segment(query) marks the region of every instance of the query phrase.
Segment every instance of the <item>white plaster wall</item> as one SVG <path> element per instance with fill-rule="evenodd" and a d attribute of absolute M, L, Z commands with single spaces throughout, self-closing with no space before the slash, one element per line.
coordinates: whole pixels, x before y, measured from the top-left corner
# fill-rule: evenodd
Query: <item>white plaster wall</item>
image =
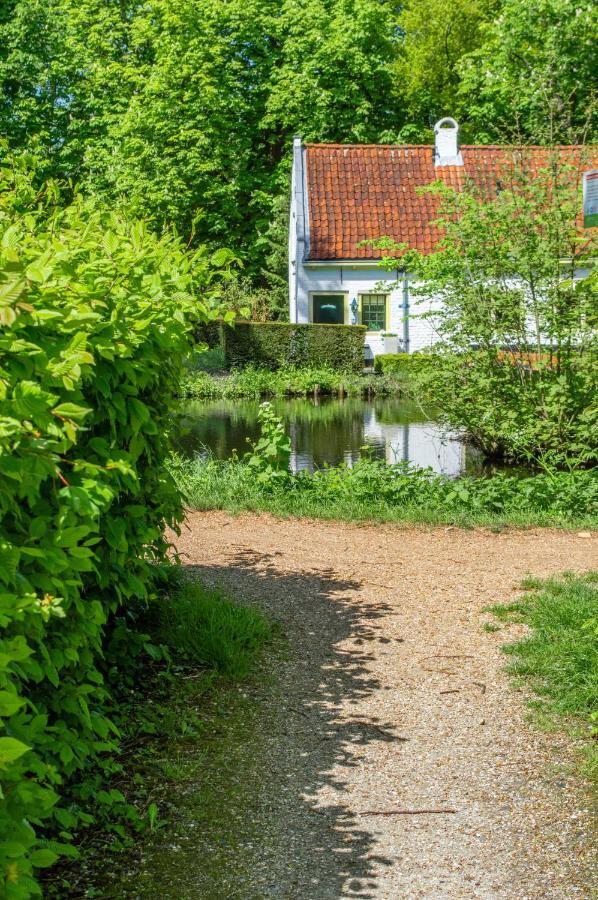
<path fill-rule="evenodd" d="M 348 308 L 350 309 L 353 300 L 358 298 L 360 293 L 390 293 L 390 320 L 387 331 L 395 333 L 403 339 L 403 283 L 399 273 L 386 273 L 377 267 L 367 268 L 351 268 L 347 266 L 336 265 L 313 267 L 302 265 L 298 268 L 297 301 L 297 322 L 309 322 L 309 298 L 312 293 L 325 292 L 343 293 L 348 296 Z M 429 347 L 437 340 L 436 332 L 431 321 L 419 317 L 421 313 L 434 308 L 435 304 L 433 299 L 416 297 L 412 297 L 410 292 L 409 300 L 410 308 L 409 331 L 409 351 L 414 352 Z M 379 333 L 371 332 L 366 335 L 366 346 L 373 356 L 383 353 L 383 340 Z M 357 324 L 351 313 L 350 320 L 345 324 Z"/>

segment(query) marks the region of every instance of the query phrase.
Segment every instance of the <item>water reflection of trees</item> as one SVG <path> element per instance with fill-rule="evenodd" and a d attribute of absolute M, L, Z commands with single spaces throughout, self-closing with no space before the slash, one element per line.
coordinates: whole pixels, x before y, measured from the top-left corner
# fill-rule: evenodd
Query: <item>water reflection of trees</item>
<path fill-rule="evenodd" d="M 369 402 L 354 397 L 343 400 L 304 398 L 272 401 L 275 411 L 280 415 L 291 438 L 293 452 L 291 465 L 294 470 L 346 463 L 350 465 L 362 455 L 365 445 L 373 457 L 393 462 L 411 458 L 409 432 L 414 429 L 414 444 L 429 443 L 427 431 L 422 432 L 422 426 L 429 422 L 430 435 L 437 430 L 419 406 L 397 399 L 380 399 Z M 182 430 L 178 444 L 183 453 L 194 454 L 207 448 L 219 459 L 229 458 L 235 450 L 241 456 L 246 450 L 249 442 L 257 439 L 259 431 L 257 420 L 259 401 L 223 401 L 210 402 L 194 401 L 186 404 Z M 422 464 L 430 465 L 429 452 L 424 452 L 425 460 Z M 453 461 L 448 468 L 459 467 L 459 462 Z"/>

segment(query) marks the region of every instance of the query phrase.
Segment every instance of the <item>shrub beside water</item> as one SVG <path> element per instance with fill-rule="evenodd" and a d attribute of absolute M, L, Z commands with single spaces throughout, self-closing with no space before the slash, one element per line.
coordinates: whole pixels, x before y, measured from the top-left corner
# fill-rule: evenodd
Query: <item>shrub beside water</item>
<path fill-rule="evenodd" d="M 242 368 L 249 365 L 260 366 L 276 369 L 282 366 L 301 367 L 317 367 L 322 365 L 329 369 L 359 373 L 364 367 L 365 326 L 314 324 L 299 324 L 276 322 L 239 322 L 232 325 L 224 325 L 222 331 L 222 342 L 227 366 Z"/>
<path fill-rule="evenodd" d="M 360 375 L 350 372 L 335 371 L 324 367 L 301 368 L 283 367 L 274 371 L 249 366 L 244 369 L 234 371 L 228 376 L 215 376 L 203 371 L 187 371 L 181 386 L 181 396 L 198 399 L 258 399 L 262 397 L 276 397 L 318 395 L 358 397 L 398 395 L 402 389 L 402 382 L 392 375 L 382 376 Z"/>
<path fill-rule="evenodd" d="M 178 239 L 167 234 L 157 239 L 144 224 L 101 211 L 79 200 L 62 211 L 40 206 L 40 196 L 18 163 L 13 170 L 5 163 L 0 181 L 0 500 L 0 620 L 0 765 L 4 790 L 0 804 L 0 894 L 13 899 L 39 894 L 35 871 L 52 865 L 59 855 L 73 854 L 72 833 L 99 811 L 108 822 L 123 799 L 119 792 L 102 791 L 103 780 L 112 776 L 119 732 L 107 712 L 111 701 L 107 672 L 122 661 L 106 657 L 106 636 L 120 607 L 149 600 L 155 593 L 156 563 L 166 560 L 165 525 L 176 527 L 183 514 L 177 485 L 165 467 L 173 424 L 173 404 L 192 321 L 209 315 L 208 307 L 196 298 L 203 290 L 205 298 L 216 267 L 203 252 L 189 255 Z"/>

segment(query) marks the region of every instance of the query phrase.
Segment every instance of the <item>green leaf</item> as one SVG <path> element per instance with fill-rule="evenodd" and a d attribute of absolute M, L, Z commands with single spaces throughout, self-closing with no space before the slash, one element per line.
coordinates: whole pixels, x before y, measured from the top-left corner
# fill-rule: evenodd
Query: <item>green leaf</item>
<path fill-rule="evenodd" d="M 9 737 L 0 737 L 0 767 L 5 768 L 7 764 L 18 759 L 31 748 L 15 738 Z"/>
<path fill-rule="evenodd" d="M 57 854 L 46 848 L 42 848 L 34 851 L 29 855 L 29 860 L 34 867 L 39 868 L 45 868 L 51 866 L 58 858 Z"/>
<path fill-rule="evenodd" d="M 8 717 L 12 715 L 25 704 L 26 700 L 14 693 L 4 690 L 0 690 L 0 716 Z"/>
<path fill-rule="evenodd" d="M 89 408 L 82 407 L 70 402 L 65 402 L 55 407 L 51 410 L 53 415 L 63 418 L 68 418 L 77 420 L 84 418 L 93 411 Z"/>

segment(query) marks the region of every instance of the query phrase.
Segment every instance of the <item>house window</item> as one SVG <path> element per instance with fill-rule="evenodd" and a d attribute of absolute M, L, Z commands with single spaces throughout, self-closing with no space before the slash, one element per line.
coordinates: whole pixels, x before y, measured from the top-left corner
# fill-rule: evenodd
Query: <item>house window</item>
<path fill-rule="evenodd" d="M 385 294 L 363 294 L 361 297 L 361 324 L 367 326 L 368 331 L 384 331 L 387 326 L 386 318 L 387 298 Z"/>
<path fill-rule="evenodd" d="M 344 324 L 344 313 L 345 299 L 343 294 L 317 294 L 313 296 L 313 322 L 321 324 Z"/>

